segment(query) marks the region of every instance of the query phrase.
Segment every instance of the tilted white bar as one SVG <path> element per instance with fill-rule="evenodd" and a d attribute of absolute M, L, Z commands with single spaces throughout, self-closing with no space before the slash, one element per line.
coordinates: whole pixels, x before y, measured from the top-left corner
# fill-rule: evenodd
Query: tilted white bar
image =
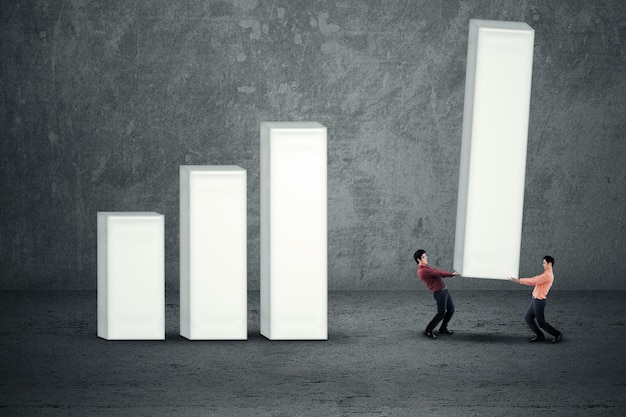
<path fill-rule="evenodd" d="M 165 340 L 164 222 L 164 216 L 158 213 L 146 212 L 99 212 L 97 218 L 98 252 L 97 263 L 98 269 L 97 273 L 98 287 L 97 301 L 98 307 L 98 337 L 111 340 Z"/>
<path fill-rule="evenodd" d="M 277 123 L 263 122 L 261 126 L 261 220 L 261 334 L 271 340 L 328 340 L 327 311 L 327 128 L 316 122 L 287 122 Z"/>
<path fill-rule="evenodd" d="M 529 114 L 533 55 L 534 30 L 525 23 L 476 20 L 470 20 L 469 35 L 458 200 L 454 263 L 454 269 L 466 277 L 504 279 L 510 276 L 517 277 L 519 270 Z"/>
<path fill-rule="evenodd" d="M 247 233 L 246 170 L 237 166 L 180 166 L 180 335 L 193 340 L 247 340 Z"/>

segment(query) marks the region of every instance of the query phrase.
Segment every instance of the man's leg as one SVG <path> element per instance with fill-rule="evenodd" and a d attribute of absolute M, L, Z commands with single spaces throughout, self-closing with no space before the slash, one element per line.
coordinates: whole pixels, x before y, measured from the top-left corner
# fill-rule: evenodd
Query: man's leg
<path fill-rule="evenodd" d="M 453 302 L 452 298 L 447 289 L 443 291 L 446 293 L 446 310 L 441 327 L 440 328 L 439 333 L 446 334 L 453 334 L 447 328 L 448 324 L 452 317 L 455 311 Z"/>
<path fill-rule="evenodd" d="M 559 331 L 546 322 L 545 317 L 545 310 L 546 300 L 537 300 L 538 302 L 535 311 L 537 322 L 541 328 L 556 338 L 561 334 Z"/>
<path fill-rule="evenodd" d="M 439 322 L 445 317 L 446 299 L 446 295 L 444 290 L 437 290 L 433 295 L 437 303 L 437 313 L 431 321 L 427 326 L 424 334 L 431 338 L 435 338 L 432 332 Z"/>
<path fill-rule="evenodd" d="M 537 300 L 533 298 L 528 308 L 526 315 L 525 320 L 527 324 L 536 335 L 536 338 L 530 340 L 533 341 L 539 339 L 544 339 L 545 337 L 535 322 L 536 314 L 536 304 Z"/>

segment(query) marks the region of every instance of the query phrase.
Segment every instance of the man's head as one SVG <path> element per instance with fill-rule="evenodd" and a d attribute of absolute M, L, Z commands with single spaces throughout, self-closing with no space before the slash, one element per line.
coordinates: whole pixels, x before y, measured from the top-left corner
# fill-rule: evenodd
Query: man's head
<path fill-rule="evenodd" d="M 418 249 L 414 254 L 414 258 L 418 265 L 423 265 L 427 264 L 427 258 L 426 251 L 422 249 Z"/>
<path fill-rule="evenodd" d="M 551 256 L 546 255 L 546 256 L 543 257 L 543 260 L 544 268 L 547 268 L 548 266 L 553 267 L 554 265 L 554 258 Z"/>

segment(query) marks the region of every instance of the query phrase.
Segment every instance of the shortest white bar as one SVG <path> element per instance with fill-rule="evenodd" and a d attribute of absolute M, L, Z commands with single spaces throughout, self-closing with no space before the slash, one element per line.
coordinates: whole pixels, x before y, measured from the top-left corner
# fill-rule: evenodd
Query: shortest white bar
<path fill-rule="evenodd" d="M 98 243 L 97 247 L 98 283 L 97 303 L 98 307 L 98 337 L 110 340 L 165 340 L 164 223 L 164 215 L 152 212 L 98 212 L 97 225 Z"/>
<path fill-rule="evenodd" d="M 180 166 L 180 335 L 191 340 L 247 340 L 247 231 L 246 170 L 237 166 Z"/>

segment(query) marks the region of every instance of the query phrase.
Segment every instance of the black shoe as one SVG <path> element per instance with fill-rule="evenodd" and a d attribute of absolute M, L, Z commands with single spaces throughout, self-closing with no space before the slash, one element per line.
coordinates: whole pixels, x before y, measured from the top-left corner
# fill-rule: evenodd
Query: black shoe
<path fill-rule="evenodd" d="M 432 333 L 434 332 L 426 330 L 422 333 L 427 337 L 428 337 L 432 339 L 436 339 L 437 337 Z"/>
<path fill-rule="evenodd" d="M 562 340 L 563 335 L 564 334 L 560 333 L 552 340 L 552 343 L 557 343 Z"/>
<path fill-rule="evenodd" d="M 528 340 L 531 342 L 541 342 L 545 340 L 545 337 L 534 336 Z"/>
<path fill-rule="evenodd" d="M 447 329 L 440 329 L 439 332 L 439 334 L 442 334 L 451 335 L 455 333 Z"/>

